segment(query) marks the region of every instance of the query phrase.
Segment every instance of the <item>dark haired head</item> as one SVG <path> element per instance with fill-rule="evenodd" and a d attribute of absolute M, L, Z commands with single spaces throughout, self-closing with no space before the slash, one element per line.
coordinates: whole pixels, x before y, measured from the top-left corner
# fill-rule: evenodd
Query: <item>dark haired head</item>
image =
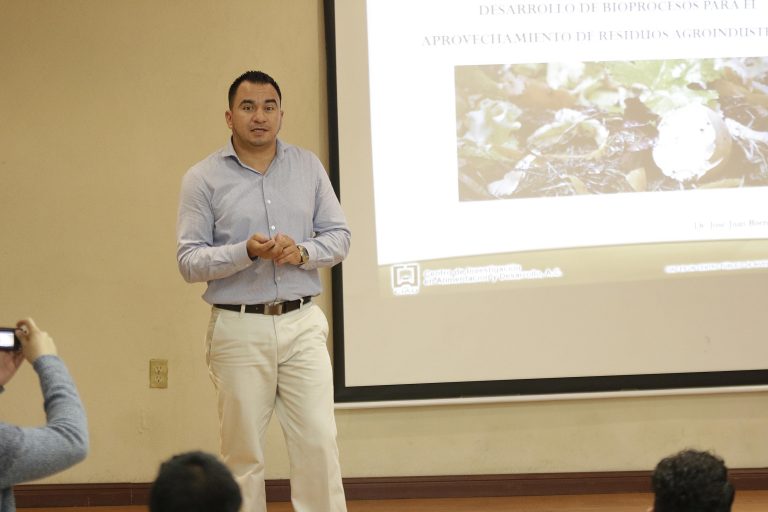
<path fill-rule="evenodd" d="M 159 473 L 150 490 L 149 501 L 149 512 L 239 512 L 242 500 L 240 490 L 229 469 L 214 456 L 203 452 L 196 451 L 175 455 L 160 466 Z"/>
<path fill-rule="evenodd" d="M 656 467 L 652 476 L 652 485 L 654 493 L 654 512 L 730 512 L 735 492 L 728 480 L 727 469 L 722 459 L 710 453 L 694 450 L 685 450 L 661 460 Z"/>
<path fill-rule="evenodd" d="M 247 71 L 236 78 L 229 88 L 228 95 L 228 104 L 231 111 L 232 108 L 237 89 L 242 82 L 247 82 L 259 84 L 268 84 L 274 87 L 278 95 L 280 102 L 282 102 L 282 98 L 281 91 L 276 81 L 272 77 L 265 73 L 260 71 Z"/>

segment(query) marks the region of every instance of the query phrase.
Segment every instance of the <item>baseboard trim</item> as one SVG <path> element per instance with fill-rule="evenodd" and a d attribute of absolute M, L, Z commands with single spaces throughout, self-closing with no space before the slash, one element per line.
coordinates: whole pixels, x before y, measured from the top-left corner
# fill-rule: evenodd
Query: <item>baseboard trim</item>
<path fill-rule="evenodd" d="M 650 492 L 650 471 L 632 471 L 623 472 L 557 473 L 535 474 L 393 477 L 344 478 L 344 484 L 347 500 L 357 500 L 515 496 L 537 496 Z M 150 483 L 95 483 L 91 484 L 37 484 L 16 486 L 15 493 L 18 508 L 112 506 L 147 505 Z M 768 468 L 730 469 L 730 478 L 737 490 L 768 490 Z M 288 479 L 266 481 L 267 501 L 289 501 L 290 491 Z"/>

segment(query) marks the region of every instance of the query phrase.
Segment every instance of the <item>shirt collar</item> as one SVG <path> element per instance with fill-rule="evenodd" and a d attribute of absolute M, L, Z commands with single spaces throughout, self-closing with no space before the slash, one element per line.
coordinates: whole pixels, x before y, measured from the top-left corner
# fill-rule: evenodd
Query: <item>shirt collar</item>
<path fill-rule="evenodd" d="M 241 166 L 246 167 L 240 160 L 234 148 L 231 135 L 230 136 L 225 147 L 223 148 L 222 152 L 222 156 L 226 158 L 231 157 L 235 159 Z M 278 138 L 276 141 L 276 149 L 275 160 L 282 160 L 284 155 L 285 149 L 285 144 Z"/>

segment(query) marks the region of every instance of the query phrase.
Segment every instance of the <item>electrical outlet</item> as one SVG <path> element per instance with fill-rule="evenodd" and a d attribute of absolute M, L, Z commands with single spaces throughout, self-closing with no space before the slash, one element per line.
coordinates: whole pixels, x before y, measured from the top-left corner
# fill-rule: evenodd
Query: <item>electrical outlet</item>
<path fill-rule="evenodd" d="M 168 360 L 164 359 L 151 359 L 149 362 L 149 384 L 150 388 L 168 388 Z"/>

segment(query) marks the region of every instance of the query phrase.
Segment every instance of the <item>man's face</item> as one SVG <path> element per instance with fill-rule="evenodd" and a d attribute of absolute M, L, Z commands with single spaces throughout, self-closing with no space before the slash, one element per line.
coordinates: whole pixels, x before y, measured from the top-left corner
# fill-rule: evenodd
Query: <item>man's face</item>
<path fill-rule="evenodd" d="M 228 126 L 232 130 L 235 147 L 247 149 L 264 149 L 274 145 L 281 126 L 283 113 L 280 109 L 280 101 L 276 89 L 270 84 L 253 83 L 245 81 L 238 86 L 231 109 L 226 112 L 225 116 Z"/>

